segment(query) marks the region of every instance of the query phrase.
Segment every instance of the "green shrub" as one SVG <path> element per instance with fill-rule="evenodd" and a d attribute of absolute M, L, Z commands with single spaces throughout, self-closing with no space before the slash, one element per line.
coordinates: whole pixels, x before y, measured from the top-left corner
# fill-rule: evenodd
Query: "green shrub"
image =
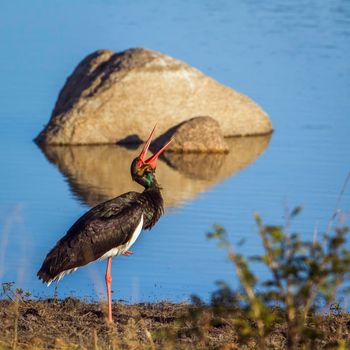
<path fill-rule="evenodd" d="M 219 225 L 214 225 L 212 232 L 208 233 L 208 237 L 217 239 L 222 247 L 227 250 L 229 259 L 234 265 L 240 284 L 239 291 L 232 291 L 228 285 L 221 282 L 217 291 L 213 294 L 211 304 L 214 316 L 213 321 L 219 318 L 228 320 L 237 330 L 237 340 L 239 344 L 264 349 L 273 347 L 272 339 L 277 327 L 284 334 L 283 347 L 288 349 L 318 347 L 323 344 L 329 347 L 345 348 L 346 340 L 341 337 L 337 341 L 331 340 L 327 341 L 327 335 L 321 330 L 325 328 L 321 323 L 325 321 L 325 311 L 340 313 L 344 312 L 340 304 L 337 300 L 337 295 L 346 295 L 346 289 L 350 274 L 350 252 L 346 245 L 349 228 L 345 225 L 343 216 L 337 210 L 326 230 L 319 239 L 315 231 L 313 241 L 303 240 L 298 233 L 289 233 L 291 220 L 301 212 L 301 207 L 296 207 L 288 216 L 286 226 L 265 225 L 258 214 L 254 215 L 264 250 L 262 254 L 246 258 L 235 249 L 228 239 L 228 235 L 224 228 Z M 269 271 L 265 279 L 261 279 L 252 271 L 250 262 L 256 262 L 264 265 Z M 337 226 L 333 227 L 334 220 L 341 219 Z M 195 298 L 195 304 L 199 307 L 200 301 Z"/>

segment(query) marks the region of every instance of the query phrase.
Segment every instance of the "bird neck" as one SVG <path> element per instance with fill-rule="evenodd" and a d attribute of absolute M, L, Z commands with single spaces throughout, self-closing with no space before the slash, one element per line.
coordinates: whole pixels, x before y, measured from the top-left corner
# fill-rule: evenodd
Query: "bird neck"
<path fill-rule="evenodd" d="M 152 186 L 147 188 L 142 192 L 143 202 L 143 206 L 145 217 L 145 221 L 144 228 L 149 229 L 157 222 L 164 211 L 163 204 L 163 200 L 160 189 L 162 188 L 158 185 L 156 181 Z"/>
<path fill-rule="evenodd" d="M 146 189 L 155 188 L 159 188 L 159 186 L 155 177 L 154 173 L 149 172 L 149 173 L 144 174 L 142 177 L 140 176 L 133 179 Z"/>
<path fill-rule="evenodd" d="M 159 203 L 162 207 L 163 203 L 163 199 L 161 193 L 161 188 L 158 184 L 156 180 L 153 181 L 155 182 L 152 182 L 151 186 L 145 188 L 143 192 L 144 195 L 154 203 Z"/>

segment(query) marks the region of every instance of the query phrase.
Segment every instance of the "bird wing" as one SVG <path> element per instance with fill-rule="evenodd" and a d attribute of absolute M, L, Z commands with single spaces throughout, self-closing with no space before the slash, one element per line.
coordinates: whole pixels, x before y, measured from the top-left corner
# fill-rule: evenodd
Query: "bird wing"
<path fill-rule="evenodd" d="M 64 239 L 70 236 L 75 236 L 79 232 L 85 228 L 87 224 L 97 219 L 107 219 L 111 217 L 115 217 L 125 209 L 128 208 L 137 202 L 137 200 L 140 194 L 132 191 L 123 194 L 117 197 L 99 204 L 91 209 L 79 218 L 71 227 L 67 232 L 65 237 L 61 238 Z"/>
<path fill-rule="evenodd" d="M 139 193 L 135 192 L 128 192 L 118 197 L 106 202 L 100 204 L 93 208 L 76 221 L 63 238 L 57 242 L 55 246 L 48 254 L 41 268 L 38 273 L 39 278 L 43 279 L 45 282 L 54 279 L 61 273 L 84 265 L 99 258 L 113 248 L 123 245 L 128 242 L 131 238 L 141 220 L 143 213 L 142 207 L 138 200 Z"/>

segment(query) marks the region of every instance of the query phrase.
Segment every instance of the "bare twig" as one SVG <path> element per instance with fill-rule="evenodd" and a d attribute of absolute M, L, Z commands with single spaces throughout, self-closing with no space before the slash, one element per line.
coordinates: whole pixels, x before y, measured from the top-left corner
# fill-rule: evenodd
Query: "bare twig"
<path fill-rule="evenodd" d="M 346 190 L 348 183 L 350 179 L 350 172 L 349 172 L 344 182 L 340 192 L 337 198 L 336 204 L 330 219 L 329 219 L 326 231 L 326 234 L 329 234 L 333 226 L 333 224 L 335 220 L 340 213 L 340 204 L 343 196 Z"/>

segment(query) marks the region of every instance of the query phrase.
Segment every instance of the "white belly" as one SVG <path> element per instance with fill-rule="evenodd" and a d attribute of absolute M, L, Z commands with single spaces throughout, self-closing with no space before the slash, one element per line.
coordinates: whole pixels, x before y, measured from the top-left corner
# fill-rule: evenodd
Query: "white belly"
<path fill-rule="evenodd" d="M 99 259 L 101 260 L 124 253 L 126 251 L 134 244 L 141 232 L 143 224 L 143 215 L 142 215 L 139 223 L 132 235 L 130 240 L 123 245 L 113 248 L 107 252 L 102 256 Z"/>

